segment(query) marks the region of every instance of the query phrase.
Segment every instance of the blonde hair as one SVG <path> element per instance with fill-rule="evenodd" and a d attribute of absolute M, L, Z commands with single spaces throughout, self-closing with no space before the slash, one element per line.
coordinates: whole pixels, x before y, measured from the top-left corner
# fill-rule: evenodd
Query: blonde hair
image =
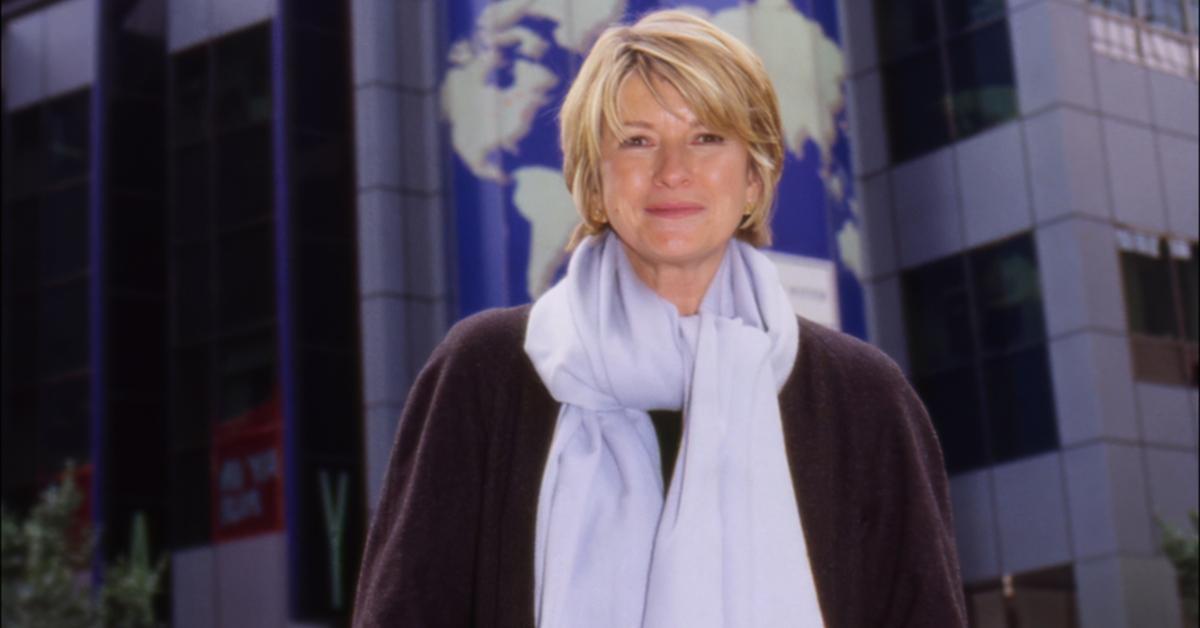
<path fill-rule="evenodd" d="M 664 81 L 678 92 L 702 123 L 717 131 L 734 135 L 748 147 L 751 172 L 762 184 L 762 193 L 734 235 L 758 247 L 771 242 L 770 217 L 784 158 L 783 134 L 777 96 L 761 59 L 748 46 L 703 19 L 676 9 L 649 13 L 632 25 L 612 26 L 601 35 L 591 49 L 564 100 L 560 115 L 560 133 L 565 183 L 582 218 L 567 247 L 571 249 L 586 236 L 601 233 L 608 228 L 602 201 L 600 173 L 602 131 L 620 134 L 618 94 L 625 80 L 635 73 L 654 92 L 654 78 Z"/>

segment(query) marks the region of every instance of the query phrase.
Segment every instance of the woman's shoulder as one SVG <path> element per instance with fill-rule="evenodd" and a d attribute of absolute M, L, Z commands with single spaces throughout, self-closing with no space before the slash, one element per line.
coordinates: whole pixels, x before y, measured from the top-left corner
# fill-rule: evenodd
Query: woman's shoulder
<path fill-rule="evenodd" d="M 516 385 L 534 373 L 523 348 L 525 332 L 530 308 L 529 304 L 512 307 L 490 309 L 473 314 L 459 321 L 452 326 L 431 354 L 417 381 L 462 382 L 473 388 Z"/>
<path fill-rule="evenodd" d="M 526 327 L 531 306 L 527 304 L 519 306 L 489 309 L 475 313 L 459 321 L 453 325 L 435 351 L 435 355 L 458 356 L 468 357 L 472 359 L 484 359 L 508 356 L 515 352 L 522 352 Z"/>
<path fill-rule="evenodd" d="M 869 382 L 908 386 L 906 376 L 893 359 L 877 347 L 849 334 L 829 328 L 798 316 L 800 331 L 800 349 L 797 356 L 797 367 L 833 375 L 852 378 L 860 384 Z"/>

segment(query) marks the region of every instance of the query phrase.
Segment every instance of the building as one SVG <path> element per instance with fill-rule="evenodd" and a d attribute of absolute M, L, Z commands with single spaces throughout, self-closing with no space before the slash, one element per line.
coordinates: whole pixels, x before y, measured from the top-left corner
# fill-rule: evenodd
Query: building
<path fill-rule="evenodd" d="M 951 480 L 961 561 L 975 623 L 1003 626 L 1005 613 L 1021 617 L 1021 625 L 1179 626 L 1172 570 L 1159 552 L 1156 518 L 1186 527 L 1185 511 L 1197 509 L 1197 157 L 1197 3 L 1152 0 L 1093 2 L 844 2 L 850 55 L 856 183 L 865 202 L 872 339 L 905 366 L 930 410 L 941 437 Z"/>
<path fill-rule="evenodd" d="M 571 217 L 558 180 L 553 111 L 596 28 L 660 4 L 642 0 L 534 5 L 510 21 L 484 19 L 484 3 L 419 0 L 8 0 L 4 1 L 3 497 L 22 505 L 70 459 L 77 461 L 106 555 L 121 551 L 132 514 L 147 513 L 154 547 L 172 557 L 166 611 L 176 627 L 334 625 L 347 618 L 361 544 L 409 385 L 449 324 L 479 308 L 525 302 L 554 280 Z M 879 344 L 906 369 L 931 411 L 945 449 L 973 626 L 1172 626 L 1180 623 L 1173 573 L 1157 548 L 1156 515 L 1178 526 L 1197 505 L 1197 70 L 1196 3 L 1166 0 L 810 3 L 691 1 L 760 50 L 779 85 L 790 139 L 773 254 L 801 312 Z"/>

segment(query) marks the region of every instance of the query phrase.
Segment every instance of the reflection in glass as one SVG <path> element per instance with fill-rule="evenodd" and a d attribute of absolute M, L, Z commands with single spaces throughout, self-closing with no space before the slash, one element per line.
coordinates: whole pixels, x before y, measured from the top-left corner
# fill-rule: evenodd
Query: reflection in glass
<path fill-rule="evenodd" d="M 218 293 L 217 297 L 219 312 L 217 332 L 222 336 L 263 322 L 274 317 L 275 309 L 273 232 L 270 224 L 263 224 L 222 235 L 218 247 Z"/>
<path fill-rule="evenodd" d="M 947 114 L 946 92 L 938 53 L 936 49 L 911 56 L 885 68 L 883 74 L 891 154 L 893 161 L 901 161 L 920 154 L 947 143 L 951 139 Z"/>
<path fill-rule="evenodd" d="M 947 472 L 956 473 L 985 466 L 990 462 L 982 415 L 975 369 L 967 367 L 943 372 L 934 376 L 916 378 L 915 386 L 930 415 L 943 450 Z"/>
<path fill-rule="evenodd" d="M 270 71 L 270 30 L 268 25 L 261 25 L 229 36 L 214 43 L 215 63 L 215 111 L 218 132 L 266 121 L 270 118 L 272 109 Z"/>
<path fill-rule="evenodd" d="M 974 251 L 969 256 L 975 292 L 976 314 L 979 322 L 982 345 L 985 354 L 1022 347 L 1043 340 L 1045 334 L 1039 276 L 1031 238 L 1027 235 Z"/>
<path fill-rule="evenodd" d="M 1186 31 L 1186 24 L 1184 13 L 1183 0 L 1144 0 L 1146 9 L 1146 20 L 1152 23 L 1182 32 Z"/>
<path fill-rule="evenodd" d="M 90 379 L 86 374 L 57 380 L 41 386 L 39 403 L 38 436 L 39 468 L 46 470 L 58 470 L 63 468 L 68 460 L 74 461 L 76 465 L 85 464 L 90 458 Z"/>
<path fill-rule="evenodd" d="M 269 400 L 275 389 L 275 333 L 273 328 L 266 328 L 250 337 L 219 343 L 217 358 L 220 398 L 217 420 L 224 421 L 239 418 Z"/>
<path fill-rule="evenodd" d="M 1007 22 L 1001 21 L 950 40 L 948 50 L 951 70 L 952 100 L 956 138 L 960 139 L 1016 116 L 1016 94 Z"/>
<path fill-rule="evenodd" d="M 265 123 L 220 136 L 217 147 L 216 199 L 219 223 L 222 228 L 235 227 L 271 215 L 273 206 L 273 156 L 270 125 Z"/>
<path fill-rule="evenodd" d="M 46 104 L 46 145 L 50 183 L 57 182 L 86 175 L 89 163 L 90 93 L 87 89 L 74 94 L 62 97 Z"/>
<path fill-rule="evenodd" d="M 176 246 L 174 253 L 175 257 L 173 283 L 175 322 L 174 342 L 178 344 L 187 344 L 207 339 L 212 332 L 211 325 L 211 305 L 209 248 L 206 243 Z"/>
<path fill-rule="evenodd" d="M 173 196 L 172 200 L 174 237 L 178 240 L 205 239 L 210 236 L 209 215 L 209 200 L 210 183 L 207 144 L 202 143 L 177 150 L 174 157 Z"/>
<path fill-rule="evenodd" d="M 44 150 L 43 127 L 41 118 L 42 108 L 37 106 L 11 113 L 8 129 L 11 139 L 9 148 L 11 159 L 4 159 L 5 175 L 3 189 L 5 198 L 18 198 L 37 193 L 42 189 L 44 172 Z"/>
<path fill-rule="evenodd" d="M 943 5 L 947 28 L 951 34 L 998 17 L 1004 14 L 1006 6 L 1005 0 L 944 0 Z"/>
<path fill-rule="evenodd" d="M 903 277 L 903 292 L 912 366 L 916 374 L 923 375 L 969 363 L 973 356 L 968 299 L 961 257 L 955 256 L 905 273 Z"/>
<path fill-rule="evenodd" d="M 171 85 L 173 97 L 172 142 L 176 146 L 183 145 L 203 140 L 208 134 L 209 87 L 208 62 L 208 49 L 202 46 L 173 56 L 172 63 L 173 72 Z"/>
<path fill-rule="evenodd" d="M 1109 10 L 1131 16 L 1134 15 L 1134 0 L 1092 0 L 1092 4 L 1105 8 Z"/>
<path fill-rule="evenodd" d="M 86 368 L 88 364 L 89 351 L 88 306 L 88 278 L 81 278 L 43 288 L 39 305 L 39 340 L 38 344 L 39 374 L 45 376 Z"/>
<path fill-rule="evenodd" d="M 935 0 L 912 0 L 900 2 L 892 0 L 875 0 L 875 12 L 880 42 L 881 56 L 886 59 L 893 60 L 933 42 L 938 38 Z"/>
<path fill-rule="evenodd" d="M 1004 357 L 986 360 L 984 367 L 984 384 L 990 431 L 990 443 L 995 462 L 1003 462 L 1055 449 L 1058 445 L 1053 397 L 1045 347 L 1041 345 Z"/>
<path fill-rule="evenodd" d="M 88 193 L 86 185 L 80 183 L 66 188 L 62 188 L 48 194 L 39 222 L 40 242 L 40 275 L 43 280 L 50 280 L 86 270 L 88 255 Z"/>

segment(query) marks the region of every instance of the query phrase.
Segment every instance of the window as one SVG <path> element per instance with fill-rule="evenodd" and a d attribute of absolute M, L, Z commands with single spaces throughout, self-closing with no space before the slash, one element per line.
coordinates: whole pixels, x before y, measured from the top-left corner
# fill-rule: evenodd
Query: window
<path fill-rule="evenodd" d="M 177 547 L 210 541 L 210 501 L 193 496 L 208 495 L 211 434 L 215 424 L 241 416 L 268 400 L 278 388 L 274 216 L 274 112 L 271 76 L 271 25 L 260 24 L 170 55 L 168 65 L 169 209 L 169 306 L 170 466 L 172 497 L 169 505 L 172 543 Z"/>
<path fill-rule="evenodd" d="M 1198 75 L 1197 61 L 1200 8 L 1200 0 L 1091 0 L 1091 4 L 1099 10 L 1092 11 L 1090 28 L 1093 51 L 1123 61 L 1140 64 L 1152 69 L 1195 79 Z"/>
<path fill-rule="evenodd" d="M 1036 454 L 1058 447 L 1057 431 L 1048 360 L 1039 277 L 1032 238 L 1027 234 L 908 270 L 902 277 L 904 304 L 914 384 L 928 409 L 942 443 L 948 470 L 954 473 Z"/>
<path fill-rule="evenodd" d="M 1200 254 L 1197 243 L 1127 230 L 1118 230 L 1117 238 L 1135 378 L 1159 383 L 1197 386 L 1199 377 L 1197 363 L 1197 307 L 1198 261 Z"/>
<path fill-rule="evenodd" d="M 1022 626 L 1052 626 L 1064 628 L 1075 628 L 1079 626 L 1076 586 L 1073 567 L 1068 564 L 1015 574 L 1007 574 L 997 579 L 972 584 L 965 587 L 969 625 L 1002 628 L 1018 628 Z"/>
<path fill-rule="evenodd" d="M 1016 113 L 1016 92 L 1009 33 L 1004 0 L 875 0 L 892 161 L 903 161 L 979 132 L 1014 117 Z"/>
<path fill-rule="evenodd" d="M 43 479 L 59 472 L 68 458 L 85 465 L 90 457 L 91 321 L 89 250 L 91 91 L 83 89 L 5 114 L 5 130 L 2 246 L 4 351 L 3 390 L 4 457 L 13 456 L 14 464 L 5 463 L 4 494 L 32 495 Z"/>

